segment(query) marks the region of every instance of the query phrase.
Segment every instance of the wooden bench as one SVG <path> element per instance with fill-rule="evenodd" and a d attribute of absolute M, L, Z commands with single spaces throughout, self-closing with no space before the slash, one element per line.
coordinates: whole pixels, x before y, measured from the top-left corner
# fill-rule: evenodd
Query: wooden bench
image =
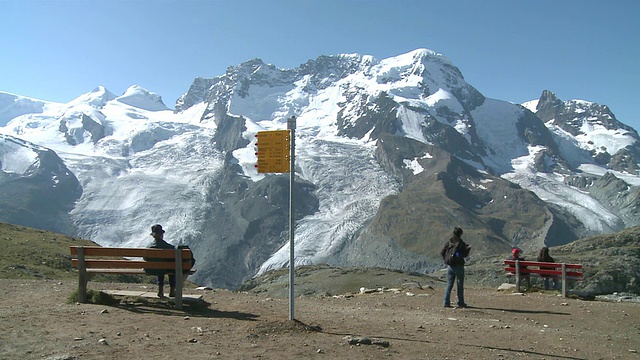
<path fill-rule="evenodd" d="M 567 294 L 567 280 L 583 280 L 583 268 L 581 264 L 555 263 L 531 261 L 508 260 L 504 260 L 505 267 L 505 271 L 507 274 L 516 276 L 516 291 L 520 292 L 520 281 L 522 275 L 534 276 L 545 276 L 562 280 L 562 292 L 564 298 Z"/>
<path fill-rule="evenodd" d="M 176 278 L 175 299 L 175 307 L 181 310 L 183 303 L 183 289 L 184 281 L 188 275 L 195 273 L 192 268 L 191 253 L 190 249 L 167 249 L 145 248 L 119 248 L 92 246 L 69 246 L 72 258 L 72 266 L 79 270 L 78 301 L 82 303 L 86 302 L 87 283 L 93 275 L 98 273 L 115 274 L 146 274 L 144 269 L 166 270 L 168 274 L 175 274 Z M 147 261 L 143 258 L 166 259 L 166 261 Z M 143 259 L 128 259 L 126 258 L 141 258 Z"/>

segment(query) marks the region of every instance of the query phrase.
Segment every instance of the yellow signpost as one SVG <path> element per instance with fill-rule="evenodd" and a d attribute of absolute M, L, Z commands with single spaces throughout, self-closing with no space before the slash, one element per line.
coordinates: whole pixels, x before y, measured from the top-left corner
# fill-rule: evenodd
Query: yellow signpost
<path fill-rule="evenodd" d="M 258 161 L 256 167 L 259 173 L 286 173 L 290 172 L 290 130 L 276 130 L 272 131 L 264 131 L 258 132 L 256 136 L 257 140 L 256 146 L 257 148 L 256 156 Z"/>
<path fill-rule="evenodd" d="M 294 187 L 295 171 L 290 171 L 291 168 L 295 169 L 295 139 L 296 117 L 292 115 L 287 121 L 287 130 L 265 131 L 259 132 L 255 135 L 257 139 L 256 148 L 257 163 L 255 166 L 259 173 L 289 173 L 290 180 L 289 193 L 289 286 L 289 319 L 294 321 L 295 317 L 295 300 L 294 283 L 295 267 L 294 234 L 295 223 L 294 204 Z"/>

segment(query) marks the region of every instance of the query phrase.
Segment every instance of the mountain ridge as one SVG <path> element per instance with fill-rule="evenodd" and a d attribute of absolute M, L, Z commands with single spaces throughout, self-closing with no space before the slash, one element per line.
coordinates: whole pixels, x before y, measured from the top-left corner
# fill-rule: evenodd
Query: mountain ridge
<path fill-rule="evenodd" d="M 82 193 L 69 214 L 60 216 L 77 229 L 74 235 L 108 245 L 142 246 L 149 241 L 147 226 L 162 222 L 171 243 L 186 242 L 200 255 L 195 282 L 233 288 L 245 279 L 288 264 L 288 176 L 258 174 L 255 169 L 255 132 L 285 128 L 288 118 L 296 116 L 296 264 L 364 265 L 427 272 L 442 267 L 437 251 L 453 226 L 462 226 L 477 245 L 473 249 L 480 254 L 506 252 L 511 245 L 529 249 L 564 244 L 585 236 L 611 232 L 638 224 L 638 133 L 606 113 L 609 108 L 559 100 L 545 89 L 536 107 L 487 98 L 466 82 L 461 71 L 442 55 L 423 49 L 380 60 L 367 55 L 324 55 L 293 69 L 280 69 L 256 59 L 228 68 L 225 74 L 210 79 L 196 78 L 187 92 L 176 101 L 175 110 L 167 109 L 158 95 L 133 85 L 130 92 L 143 97 L 149 106 L 123 103 L 102 87 L 67 104 L 54 104 L 57 111 L 25 113 L 11 119 L 0 131 L 56 150 L 82 186 Z M 575 126 L 580 115 L 590 125 L 573 134 L 562 126 Z"/>

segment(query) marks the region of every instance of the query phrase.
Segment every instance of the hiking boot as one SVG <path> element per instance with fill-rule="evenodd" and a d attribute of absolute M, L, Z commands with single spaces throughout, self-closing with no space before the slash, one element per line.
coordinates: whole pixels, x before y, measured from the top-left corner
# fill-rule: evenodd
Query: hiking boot
<path fill-rule="evenodd" d="M 175 297 L 175 288 L 170 288 L 169 297 Z"/>
<path fill-rule="evenodd" d="M 159 298 L 163 298 L 165 297 L 163 291 L 158 291 L 157 295 Z"/>

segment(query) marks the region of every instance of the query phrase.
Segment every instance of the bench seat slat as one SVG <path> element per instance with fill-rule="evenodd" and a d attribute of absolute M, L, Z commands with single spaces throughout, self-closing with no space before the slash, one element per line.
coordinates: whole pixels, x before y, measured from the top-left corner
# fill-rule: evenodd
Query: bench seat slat
<path fill-rule="evenodd" d="M 102 273 L 113 274 L 137 274 L 146 275 L 143 269 L 136 269 L 116 268 L 91 268 L 86 271 L 92 274 Z M 190 275 L 195 274 L 196 270 L 190 270 L 185 273 Z"/>
<path fill-rule="evenodd" d="M 583 277 L 581 276 L 567 276 L 566 278 L 569 280 L 583 280 Z M 526 275 L 528 275 L 531 277 L 542 277 L 540 274 L 533 273 L 527 274 Z M 553 275 L 548 277 L 549 278 L 561 279 L 562 277 L 561 275 L 555 276 L 557 275 Z M 515 276 L 515 272 L 507 272 L 506 275 L 509 276 Z M 524 275 L 526 274 L 522 274 L 523 275 Z"/>
<path fill-rule="evenodd" d="M 174 258 L 175 254 L 174 252 L 168 252 L 165 250 L 173 250 L 171 249 L 143 248 L 106 248 L 95 246 L 84 246 L 84 256 L 87 257 L 91 256 L 100 257 L 110 257 L 114 256 L 123 257 L 136 257 L 159 258 Z M 191 260 L 191 251 L 188 249 L 182 249 L 182 256 L 183 260 L 187 259 Z M 70 251 L 72 256 L 77 256 L 78 252 L 78 246 L 71 246 Z"/>
<path fill-rule="evenodd" d="M 557 270 L 537 269 L 524 268 L 520 268 L 520 274 L 528 274 L 532 275 L 534 274 L 539 275 L 562 276 L 562 271 Z M 582 277 L 583 273 L 581 272 L 567 271 L 565 275 L 572 277 Z M 515 273 L 517 268 L 513 267 L 506 267 L 504 271 L 511 273 Z"/>
<path fill-rule="evenodd" d="M 563 263 L 550 263 L 546 262 L 526 261 L 519 261 L 521 266 L 533 266 L 537 267 L 541 266 L 545 267 L 561 269 Z M 566 263 L 565 266 L 568 269 L 581 269 L 583 268 L 582 264 L 574 264 Z M 515 266 L 516 261 L 508 259 L 509 260 L 504 260 L 504 264 L 507 265 Z"/>
<path fill-rule="evenodd" d="M 145 274 L 144 269 L 138 268 L 140 269 L 122 268 L 88 268 L 86 272 L 95 274 L 97 273 L 120 274 Z"/>
<path fill-rule="evenodd" d="M 96 268 L 117 268 L 134 269 L 138 268 L 143 269 L 143 268 L 152 269 L 166 269 L 171 270 L 175 269 L 175 262 L 171 261 L 154 261 L 132 260 L 122 260 L 100 259 L 85 259 L 85 266 L 87 269 Z M 187 270 L 191 269 L 191 262 L 183 261 L 182 266 L 183 270 Z M 72 266 L 78 268 L 78 259 L 72 259 Z"/>

